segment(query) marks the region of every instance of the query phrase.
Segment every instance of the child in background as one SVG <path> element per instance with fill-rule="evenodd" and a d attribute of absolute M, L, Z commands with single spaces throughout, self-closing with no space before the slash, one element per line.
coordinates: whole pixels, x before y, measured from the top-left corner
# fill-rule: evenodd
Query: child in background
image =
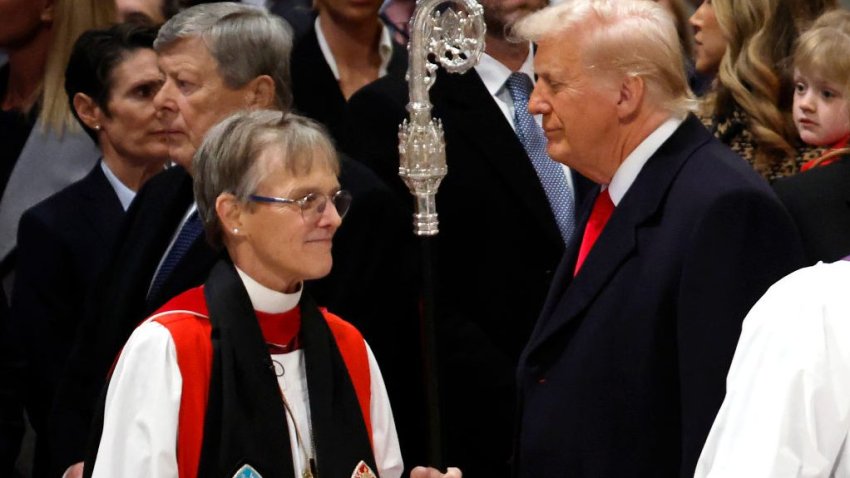
<path fill-rule="evenodd" d="M 793 57 L 794 75 L 793 120 L 802 141 L 809 145 L 829 148 L 823 155 L 802 165 L 802 171 L 832 163 L 842 155 L 850 152 L 847 146 L 850 135 L 850 68 L 850 25 L 850 12 L 839 9 L 822 15 L 799 40 Z"/>

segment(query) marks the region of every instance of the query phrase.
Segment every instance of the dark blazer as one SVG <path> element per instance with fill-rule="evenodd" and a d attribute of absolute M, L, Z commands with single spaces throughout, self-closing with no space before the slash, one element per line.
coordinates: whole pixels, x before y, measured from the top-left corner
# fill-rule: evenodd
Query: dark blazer
<path fill-rule="evenodd" d="M 324 124 L 335 139 L 339 140 L 345 118 L 346 102 L 338 83 L 325 59 L 319 46 L 314 25 L 311 25 L 309 30 L 296 43 L 291 54 L 291 65 L 292 87 L 295 110 L 300 113 Z M 387 68 L 387 75 L 403 79 L 407 66 L 407 54 L 404 48 L 393 42 L 393 52 Z"/>
<path fill-rule="evenodd" d="M 517 476 L 532 478 L 563 477 L 653 477 L 692 476 L 701 448 L 725 394 L 725 379 L 746 312 L 772 283 L 802 264 L 801 244 L 790 218 L 768 186 L 746 163 L 712 137 L 694 116 L 690 116 L 647 162 L 609 220 L 576 277 L 572 277 L 577 255 L 577 244 L 569 248 L 559 266 L 545 304 L 520 361 L 517 375 L 520 392 L 520 417 L 517 442 Z"/>
<path fill-rule="evenodd" d="M 116 237 L 124 209 L 98 162 L 87 176 L 28 210 L 22 217 L 18 231 L 17 266 L 11 306 L 11 335 L 24 363 L 22 383 L 28 417 L 37 435 L 34 476 L 45 476 L 47 460 L 47 419 L 60 376 L 61 366 L 67 360 L 79 319 L 82 314 L 85 299 Z"/>
<path fill-rule="evenodd" d="M 312 6 L 312 0 L 272 0 L 271 2 L 267 2 L 269 11 L 283 18 L 291 27 L 293 31 L 293 36 L 296 42 L 313 27 L 316 13 Z"/>
<path fill-rule="evenodd" d="M 508 476 L 515 394 L 514 381 L 515 366 L 545 297 L 554 270 L 565 248 L 542 186 L 520 141 L 474 70 L 459 76 L 440 71 L 431 92 L 434 116 L 441 119 L 445 132 L 448 173 L 436 196 L 441 232 L 434 238 L 438 303 L 441 374 L 447 463 L 461 467 L 469 476 Z M 405 117 L 408 94 L 406 82 L 388 76 L 361 89 L 349 101 L 349 121 L 342 145 L 348 153 L 372 167 L 397 194 L 399 202 L 412 212 L 412 197 L 398 175 L 398 126 Z M 588 180 L 574 176 L 579 202 L 590 186 Z"/>
<path fill-rule="evenodd" d="M 772 186 L 796 223 L 802 238 L 808 264 L 813 264 L 819 261 L 832 262 L 850 255 L 850 156 L 846 156 L 835 163 L 821 167 L 817 167 L 807 172 L 777 181 Z"/>
<path fill-rule="evenodd" d="M 193 201 L 191 177 L 181 168 L 174 167 L 152 178 L 141 190 L 133 202 L 116 240 L 116 245 L 90 296 L 71 356 L 62 379 L 50 423 L 51 459 L 54 473 L 61 474 L 67 466 L 83 459 L 89 427 L 97 398 L 103 387 L 108 372 L 121 347 L 137 324 L 166 301 L 184 290 L 201 284 L 218 256 L 201 236 L 191 247 L 179 265 L 164 283 L 159 293 L 148 300 L 146 296 L 155 271 L 179 224 Z"/>

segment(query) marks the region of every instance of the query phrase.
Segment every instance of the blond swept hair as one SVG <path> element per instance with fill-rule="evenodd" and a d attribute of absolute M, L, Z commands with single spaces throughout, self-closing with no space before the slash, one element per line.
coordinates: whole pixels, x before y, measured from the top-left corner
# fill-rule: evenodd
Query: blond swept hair
<path fill-rule="evenodd" d="M 754 167 L 758 170 L 770 170 L 772 166 L 797 154 L 793 143 L 797 135 L 790 116 L 792 80 L 788 65 L 797 38 L 823 12 L 836 7 L 836 0 L 713 0 L 712 4 L 716 18 L 728 41 L 727 49 L 721 61 L 717 77 L 717 93 L 710 107 L 715 117 L 729 117 L 736 106 L 743 110 L 749 121 L 747 127 L 755 140 Z"/>
<path fill-rule="evenodd" d="M 810 29 L 799 38 L 793 57 L 793 66 L 805 74 L 817 76 L 825 80 L 839 85 L 843 88 L 842 93 L 850 98 L 850 40 L 850 11 L 842 9 L 837 9 L 826 13 L 817 19 Z"/>
<path fill-rule="evenodd" d="M 810 30 L 801 35 L 794 52 L 793 61 L 794 67 L 807 75 L 815 75 L 826 81 L 840 85 L 845 101 L 850 97 L 850 36 L 850 11 L 842 9 L 836 9 L 822 15 L 815 21 Z M 850 154 L 850 148 L 846 147 L 831 151 L 816 160 L 816 165 L 832 157 Z"/>
<path fill-rule="evenodd" d="M 680 115 L 693 110 L 696 104 L 687 82 L 682 51 L 676 27 L 669 12 L 655 2 L 612 0 L 574 0 L 543 9 L 519 21 L 512 29 L 511 36 L 524 40 L 536 41 L 578 29 L 582 31 L 576 44 L 564 44 L 562 48 L 580 48 L 584 65 L 589 71 L 596 71 L 603 75 L 614 75 L 640 77 L 646 83 L 648 101 L 655 107 Z"/>
<path fill-rule="evenodd" d="M 51 43 L 46 62 L 42 100 L 41 119 L 45 129 L 51 129 L 60 135 L 67 129 L 78 130 L 79 126 L 71 113 L 68 99 L 64 89 L 64 75 L 73 46 L 76 40 L 84 31 L 97 28 L 103 28 L 114 22 L 116 17 L 114 1 L 108 0 L 56 0 L 54 7 L 54 19 Z"/>

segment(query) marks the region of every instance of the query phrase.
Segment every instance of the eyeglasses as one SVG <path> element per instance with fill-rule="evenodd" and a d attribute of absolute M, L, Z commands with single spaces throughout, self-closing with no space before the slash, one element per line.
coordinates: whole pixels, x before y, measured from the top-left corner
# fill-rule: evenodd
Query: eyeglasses
<path fill-rule="evenodd" d="M 258 195 L 249 195 L 248 199 L 255 202 L 278 204 L 289 204 L 296 205 L 300 208 L 303 220 L 307 222 L 317 222 L 325 210 L 329 199 L 332 203 L 341 219 L 345 216 L 349 209 L 352 201 L 352 196 L 347 190 L 340 190 L 331 196 L 321 193 L 310 193 L 299 199 L 293 199 L 277 197 L 270 197 Z"/>

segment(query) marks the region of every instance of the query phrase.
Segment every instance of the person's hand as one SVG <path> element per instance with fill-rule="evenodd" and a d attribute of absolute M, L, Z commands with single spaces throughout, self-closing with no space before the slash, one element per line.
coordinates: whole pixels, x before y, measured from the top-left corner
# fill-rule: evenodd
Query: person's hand
<path fill-rule="evenodd" d="M 434 468 L 426 468 L 421 466 L 415 468 L 411 471 L 410 478 L 462 478 L 461 470 L 458 468 L 449 467 L 445 474 Z"/>
<path fill-rule="evenodd" d="M 82 478 L 83 476 L 84 462 L 78 462 L 68 468 L 62 476 L 62 478 Z"/>

